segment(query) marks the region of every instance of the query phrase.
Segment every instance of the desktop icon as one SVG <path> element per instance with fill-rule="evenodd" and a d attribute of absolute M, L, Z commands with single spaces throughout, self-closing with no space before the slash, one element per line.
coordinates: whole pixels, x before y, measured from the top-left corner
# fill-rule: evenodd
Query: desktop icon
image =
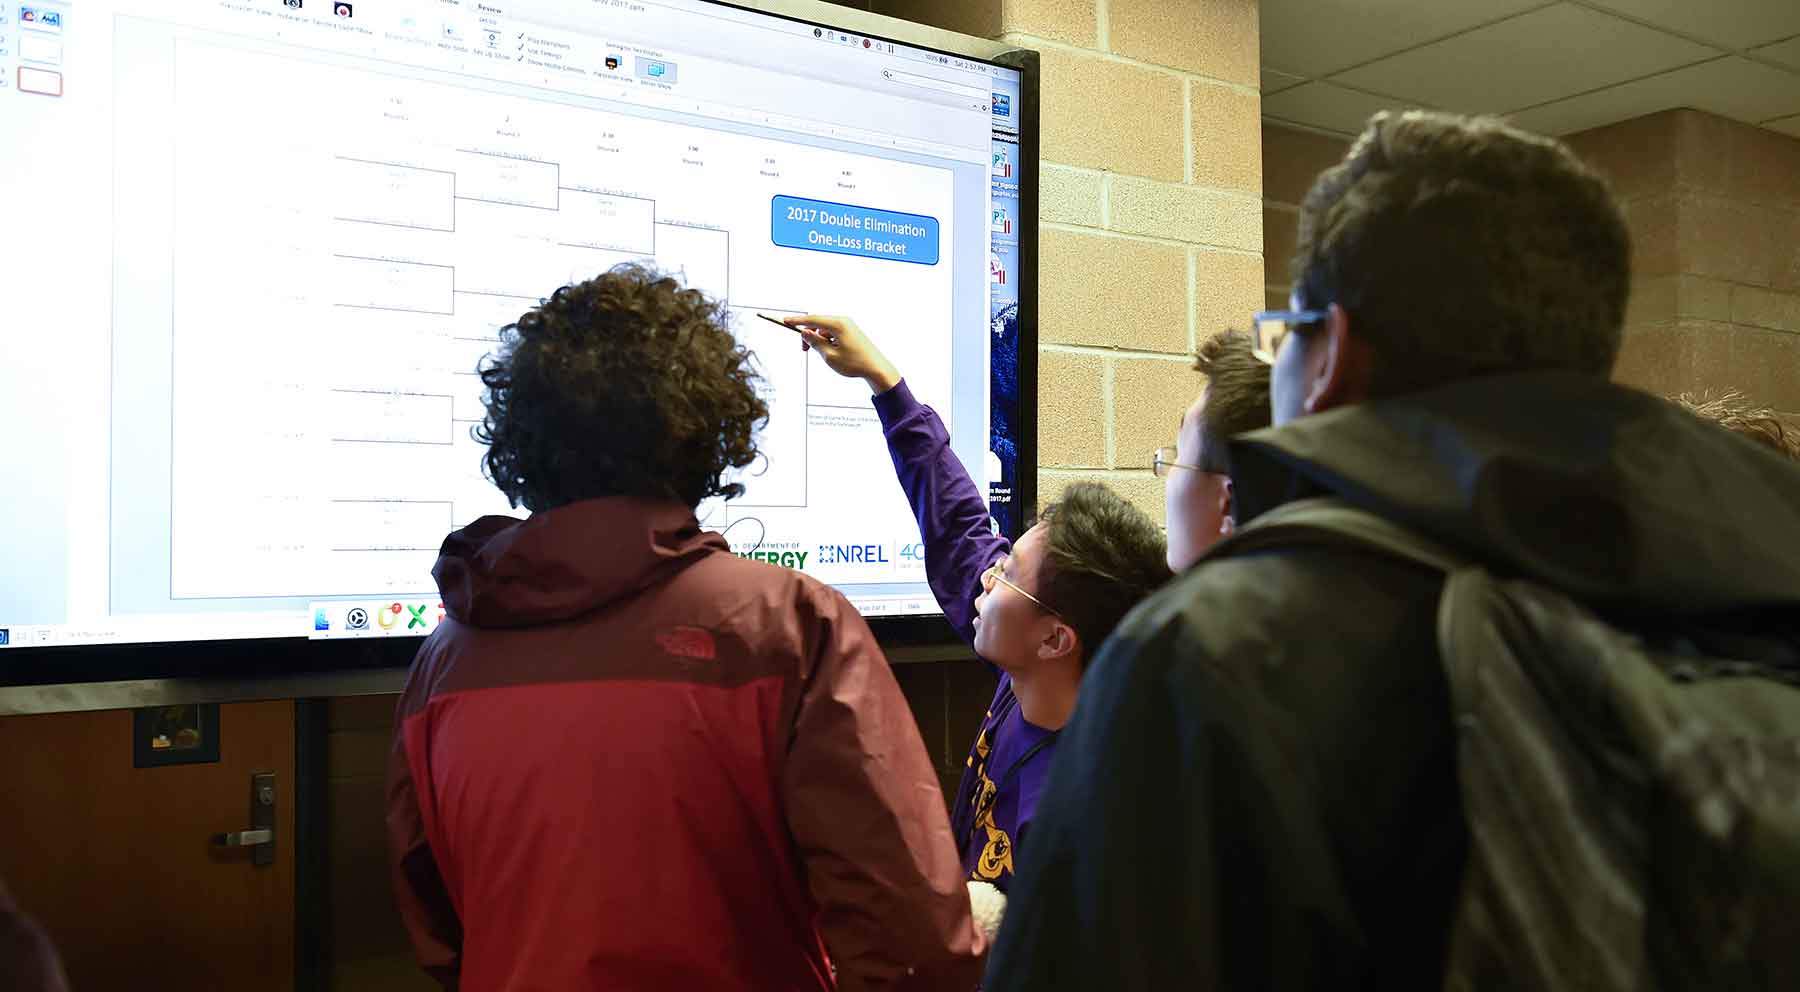
<path fill-rule="evenodd" d="M 319 607 L 314 609 L 313 620 L 313 629 L 316 631 L 329 631 L 331 628 L 330 620 L 327 611 L 324 607 Z"/>
<path fill-rule="evenodd" d="M 334 13 L 336 16 L 348 19 L 353 17 L 353 4 L 344 2 L 339 2 L 334 4 Z"/>
<path fill-rule="evenodd" d="M 992 219 L 991 228 L 995 233 L 1004 234 L 1011 234 L 1013 229 L 1013 222 L 1004 207 L 995 207 L 992 212 Z"/>
<path fill-rule="evenodd" d="M 872 42 L 867 38 L 862 38 L 862 47 L 865 49 L 870 49 Z"/>
<path fill-rule="evenodd" d="M 375 615 L 378 626 L 384 630 L 391 630 L 398 624 L 403 608 L 402 604 L 395 602 L 386 607 L 379 609 Z"/>
<path fill-rule="evenodd" d="M 417 606 L 407 606 L 410 617 L 406 629 L 410 630 L 416 627 L 427 627 L 428 625 L 423 616 L 426 606 L 422 604 Z"/>
<path fill-rule="evenodd" d="M 1005 285 L 1008 281 L 1007 271 L 1001 259 L 996 255 L 990 255 L 990 282 L 999 285 Z"/>
<path fill-rule="evenodd" d="M 0 648 L 9 645 L 10 641 L 10 632 L 8 628 L 0 628 Z"/>
<path fill-rule="evenodd" d="M 350 630 L 366 630 L 369 625 L 369 614 L 363 607 L 353 607 L 346 614 L 346 628 Z"/>
<path fill-rule="evenodd" d="M 815 27 L 813 30 L 813 34 L 815 38 L 822 38 L 822 29 Z"/>
<path fill-rule="evenodd" d="M 17 16 L 21 25 L 45 31 L 60 32 L 62 25 L 61 12 L 40 7 L 21 5 Z"/>
<path fill-rule="evenodd" d="M 1010 117 L 1010 94 L 992 93 L 992 115 L 1000 117 Z"/>

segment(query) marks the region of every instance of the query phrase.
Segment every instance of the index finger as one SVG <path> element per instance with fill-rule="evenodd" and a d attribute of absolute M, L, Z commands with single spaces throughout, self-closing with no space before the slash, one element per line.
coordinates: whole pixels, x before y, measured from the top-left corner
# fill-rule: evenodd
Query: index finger
<path fill-rule="evenodd" d="M 793 328 L 808 328 L 827 332 L 833 334 L 840 334 L 845 330 L 848 323 L 846 318 L 836 316 L 809 314 L 805 315 L 784 317 L 781 322 Z"/>

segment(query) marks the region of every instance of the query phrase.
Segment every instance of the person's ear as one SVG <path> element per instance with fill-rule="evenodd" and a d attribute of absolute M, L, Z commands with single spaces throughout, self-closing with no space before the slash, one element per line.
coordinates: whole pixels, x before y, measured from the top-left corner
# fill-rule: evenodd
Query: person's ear
<path fill-rule="evenodd" d="M 1317 356 L 1310 371 L 1310 382 L 1303 408 L 1307 414 L 1318 413 L 1357 402 L 1367 397 L 1374 356 L 1366 341 L 1355 334 L 1348 315 L 1338 303 L 1329 305 L 1327 320 L 1319 332 L 1322 337 L 1313 353 Z"/>
<path fill-rule="evenodd" d="M 1218 502 L 1217 506 L 1220 519 L 1219 533 L 1221 537 L 1229 536 L 1235 530 L 1233 485 L 1230 478 L 1226 476 L 1219 488 Z"/>
<path fill-rule="evenodd" d="M 1050 629 L 1041 642 L 1038 653 L 1041 660 L 1052 660 L 1057 658 L 1078 656 L 1080 648 L 1079 636 L 1066 622 L 1056 617 L 1051 617 L 1052 623 Z"/>

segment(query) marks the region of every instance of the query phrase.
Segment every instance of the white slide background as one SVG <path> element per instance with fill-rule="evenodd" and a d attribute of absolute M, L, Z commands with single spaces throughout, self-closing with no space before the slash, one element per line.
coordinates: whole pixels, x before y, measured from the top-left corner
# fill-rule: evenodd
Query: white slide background
<path fill-rule="evenodd" d="M 884 547 L 881 563 L 807 564 L 806 571 L 830 582 L 919 581 L 923 563 L 894 551 L 917 539 L 863 385 L 834 377 L 790 335 L 747 311 L 853 313 L 902 370 L 920 398 L 949 413 L 953 249 L 952 178 L 948 170 L 595 110 L 183 41 L 176 48 L 176 97 L 169 122 L 142 121 L 130 131 L 173 138 L 175 198 L 169 224 L 174 275 L 173 593 L 177 598 L 356 594 L 429 590 L 429 567 L 445 531 L 507 505 L 480 473 L 481 448 L 468 435 L 481 413 L 477 360 L 495 344 L 495 332 L 557 286 L 642 257 L 733 303 L 736 331 L 758 355 L 771 411 L 760 462 L 744 474 L 745 498 L 701 511 L 744 552 L 855 543 Z M 770 198 L 778 193 L 926 215 L 940 220 L 940 263 L 930 266 L 782 248 L 770 243 Z"/>

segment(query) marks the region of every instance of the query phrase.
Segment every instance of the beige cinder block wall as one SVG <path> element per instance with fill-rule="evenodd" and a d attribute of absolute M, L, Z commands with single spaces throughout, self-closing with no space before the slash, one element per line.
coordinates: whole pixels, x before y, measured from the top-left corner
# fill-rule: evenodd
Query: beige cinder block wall
<path fill-rule="evenodd" d="M 1633 239 L 1633 288 L 1615 380 L 1659 394 L 1736 388 L 1800 424 L 1800 140 L 1693 110 L 1671 110 L 1567 136 L 1565 142 L 1609 177 L 1624 208 Z M 1299 201 L 1318 172 L 1337 161 L 1348 147 L 1348 140 L 1267 124 L 1263 125 L 1264 219 L 1267 306 L 1285 306 Z"/>
<path fill-rule="evenodd" d="M 1040 221 L 1040 499 L 1051 499 L 1072 481 L 1092 478 L 1113 485 L 1161 522 L 1162 486 L 1148 471 L 1153 448 L 1173 442 L 1179 415 L 1202 388 L 1191 358 L 1198 337 L 1228 325 L 1243 327 L 1264 296 L 1257 0 L 870 0 L 873 11 L 1010 42 L 1042 52 L 1042 189 Z"/>
<path fill-rule="evenodd" d="M 1665 396 L 1682 391 L 1735 388 L 1793 418 L 1800 415 L 1800 140 L 1694 110 L 1673 110 L 1569 136 L 1570 145 L 1609 176 L 1624 203 L 1633 238 L 1634 287 L 1616 379 Z"/>
<path fill-rule="evenodd" d="M 1349 146 L 1349 140 L 1264 122 L 1262 129 L 1264 254 L 1265 258 L 1265 306 L 1269 309 L 1286 309 L 1292 280 L 1289 265 L 1296 241 L 1299 205 L 1318 174 L 1342 159 Z"/>

